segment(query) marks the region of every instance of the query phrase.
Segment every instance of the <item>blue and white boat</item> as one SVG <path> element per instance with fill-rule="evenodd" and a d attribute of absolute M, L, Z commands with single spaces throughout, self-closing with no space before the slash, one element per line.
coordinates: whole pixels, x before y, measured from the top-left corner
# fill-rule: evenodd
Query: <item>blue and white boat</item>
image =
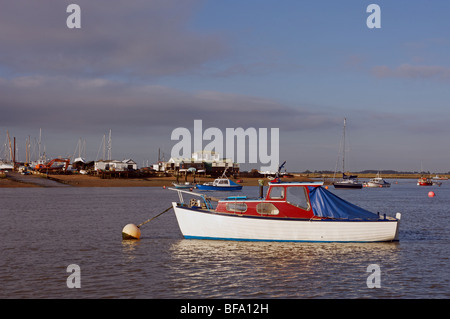
<path fill-rule="evenodd" d="M 202 190 L 223 191 L 228 191 L 241 190 L 243 186 L 232 181 L 226 177 L 226 168 L 221 177 L 216 179 L 212 182 L 208 182 L 203 184 L 198 184 L 196 185 L 197 189 Z"/>

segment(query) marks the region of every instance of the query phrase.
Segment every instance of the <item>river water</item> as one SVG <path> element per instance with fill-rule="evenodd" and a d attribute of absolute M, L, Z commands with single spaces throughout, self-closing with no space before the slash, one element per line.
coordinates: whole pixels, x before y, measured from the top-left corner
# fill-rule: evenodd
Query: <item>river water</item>
<path fill-rule="evenodd" d="M 142 236 L 139 241 L 122 241 L 121 230 L 128 223 L 138 224 L 161 212 L 178 198 L 176 192 L 160 188 L 0 188 L 0 253 L 0 298 L 26 299 L 31 298 L 158 298 L 168 299 L 239 298 L 251 299 L 280 298 L 286 299 L 321 298 L 328 299 L 345 298 L 450 298 L 449 256 L 450 252 L 450 181 L 444 181 L 441 187 L 418 187 L 413 180 L 400 180 L 390 188 L 353 190 L 331 190 L 339 196 L 374 212 L 379 212 L 394 216 L 397 211 L 402 213 L 399 243 L 294 243 L 187 240 L 182 237 L 172 210 L 153 220 L 141 228 Z M 379 269 L 376 288 L 369 288 L 369 265 L 377 265 Z M 257 187 L 245 187 L 241 194 L 257 195 Z M 73 273 L 66 268 L 74 264 L 79 266 L 79 272 Z M 80 288 L 68 288 L 68 281 L 80 283 Z M 436 195 L 433 199 L 426 196 L 431 189 Z"/>

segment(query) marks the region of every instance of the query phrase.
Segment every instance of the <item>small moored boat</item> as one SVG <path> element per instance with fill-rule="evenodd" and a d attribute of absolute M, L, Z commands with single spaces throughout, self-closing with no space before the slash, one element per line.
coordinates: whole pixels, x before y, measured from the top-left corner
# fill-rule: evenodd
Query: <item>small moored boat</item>
<path fill-rule="evenodd" d="M 346 140 L 345 136 L 346 128 L 346 118 L 344 118 L 343 140 L 342 157 L 342 179 L 338 181 L 332 183 L 334 187 L 334 188 L 338 188 L 343 189 L 341 188 L 350 189 L 361 189 L 364 185 L 358 181 L 356 175 L 346 175 L 345 172 L 345 149 L 346 151 L 345 144 Z"/>
<path fill-rule="evenodd" d="M 417 182 L 417 185 L 420 186 L 432 186 L 433 184 L 433 182 L 431 178 L 421 177 L 420 177 Z"/>
<path fill-rule="evenodd" d="M 211 182 L 202 184 L 198 184 L 196 185 L 199 190 L 217 190 L 215 191 L 222 190 L 228 191 L 237 190 L 241 190 L 243 186 L 236 183 L 232 181 L 227 178 L 219 178 Z"/>
<path fill-rule="evenodd" d="M 244 196 L 234 196 L 219 200 L 205 195 L 181 190 L 171 189 L 178 191 L 179 201 L 172 203 L 181 232 L 185 238 L 232 240 L 268 241 L 344 242 L 374 242 L 397 241 L 401 214 L 397 213 L 396 217 L 388 217 L 370 212 L 344 200 L 322 187 L 323 182 L 280 182 L 278 178 L 275 182 L 270 182 L 265 198 L 248 198 Z M 183 197 L 184 193 L 201 197 L 198 199 L 193 198 L 186 204 Z"/>
<path fill-rule="evenodd" d="M 196 188 L 196 185 L 198 184 L 187 182 L 183 183 L 185 184 L 181 183 L 171 183 L 173 184 L 175 188 L 180 189 L 191 189 Z"/>
<path fill-rule="evenodd" d="M 386 187 L 390 187 L 391 184 L 386 181 L 385 181 L 378 173 L 376 177 L 371 179 L 367 182 L 365 182 L 363 183 L 364 187 L 381 188 Z"/>
<path fill-rule="evenodd" d="M 349 175 L 343 174 L 343 178 L 340 181 L 334 182 L 333 183 L 334 188 L 338 188 L 355 189 L 361 189 L 363 186 L 363 184 L 358 181 L 356 175 Z"/>
<path fill-rule="evenodd" d="M 234 182 L 228 178 L 226 176 L 226 168 L 221 177 L 216 179 L 212 182 L 208 182 L 203 184 L 197 184 L 196 187 L 200 190 L 204 190 L 223 191 L 228 191 L 241 190 L 243 186 Z"/>
<path fill-rule="evenodd" d="M 448 180 L 448 177 L 444 176 L 439 176 L 437 175 L 433 177 L 432 180 Z"/>

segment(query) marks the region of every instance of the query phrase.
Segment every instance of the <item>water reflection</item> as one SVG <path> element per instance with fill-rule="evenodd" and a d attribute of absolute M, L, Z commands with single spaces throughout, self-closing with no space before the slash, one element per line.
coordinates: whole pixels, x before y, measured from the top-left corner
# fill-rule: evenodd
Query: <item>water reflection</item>
<path fill-rule="evenodd" d="M 194 240 L 183 240 L 174 215 L 169 212 L 146 224 L 139 241 L 121 241 L 121 229 L 128 223 L 140 223 L 163 211 L 172 200 L 176 199 L 176 193 L 156 188 L 115 189 L 101 188 L 56 188 L 2 189 L 0 200 L 2 219 L 0 265 L 0 298 L 272 298 L 450 298 L 448 268 L 449 244 L 450 236 L 447 205 L 450 199 L 450 182 L 435 190 L 436 198 L 427 198 L 428 189 L 424 190 L 412 183 L 395 185 L 388 189 L 372 190 L 366 189 L 356 192 L 342 192 L 346 198 L 374 211 L 402 212 L 399 243 L 362 244 L 249 242 Z M 82 288 L 78 290 L 66 288 L 66 266 L 74 263 L 80 265 L 82 272 Z M 368 277 L 367 268 L 371 263 L 381 266 L 381 289 L 368 289 L 366 283 Z"/>
<path fill-rule="evenodd" d="M 122 240 L 122 251 L 124 255 L 125 256 L 131 261 L 135 259 L 136 257 L 136 252 L 138 248 L 141 244 L 140 240 Z"/>
<path fill-rule="evenodd" d="M 181 240 L 172 244 L 170 248 L 171 261 L 170 276 L 182 297 L 194 297 L 273 298 L 283 298 L 292 297 L 308 298 L 337 296 L 335 290 L 339 290 L 341 294 L 352 295 L 357 290 L 367 289 L 366 280 L 368 275 L 366 269 L 369 264 L 378 264 L 393 267 L 398 263 L 399 244 L 393 243 L 367 244 L 349 243 L 297 243 L 190 240 Z"/>

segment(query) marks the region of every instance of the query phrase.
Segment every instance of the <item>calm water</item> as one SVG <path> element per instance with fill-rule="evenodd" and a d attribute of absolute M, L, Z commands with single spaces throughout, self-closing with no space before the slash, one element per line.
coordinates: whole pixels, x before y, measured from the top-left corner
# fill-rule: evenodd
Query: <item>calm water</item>
<path fill-rule="evenodd" d="M 331 190 L 340 196 L 374 212 L 379 211 L 394 216 L 397 211 L 403 212 L 399 243 L 356 244 L 318 243 L 284 243 L 187 240 L 182 238 L 172 210 L 142 227 L 142 236 L 140 241 L 121 241 L 121 230 L 128 223 L 138 224 L 163 211 L 177 198 L 177 193 L 160 188 L 44 188 L 0 189 L 0 253 L 0 298 L 450 298 L 449 254 L 450 243 L 450 181 L 444 181 L 441 187 L 417 187 L 414 180 L 401 180 L 388 189 Z M 68 289 L 66 282 L 69 274 L 66 267 L 71 264 L 79 264 L 81 272 L 81 288 Z M 368 289 L 366 281 L 369 275 L 366 268 L 371 264 L 378 264 L 381 270 L 381 288 Z M 248 187 L 241 194 L 257 195 L 257 187 Z M 431 199 L 426 195 L 432 189 L 437 196 Z"/>

